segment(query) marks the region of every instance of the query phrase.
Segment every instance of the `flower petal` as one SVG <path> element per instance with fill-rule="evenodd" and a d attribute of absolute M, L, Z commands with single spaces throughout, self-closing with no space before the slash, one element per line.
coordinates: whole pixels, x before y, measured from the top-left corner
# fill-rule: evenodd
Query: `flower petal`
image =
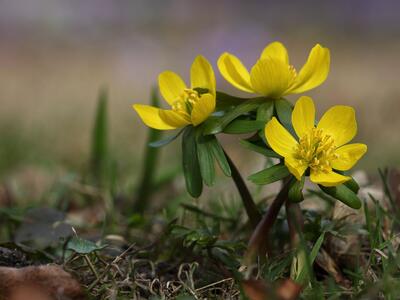
<path fill-rule="evenodd" d="M 289 65 L 289 60 L 288 53 L 285 47 L 282 43 L 278 42 L 273 42 L 264 48 L 264 49 L 260 57 L 260 59 L 269 58 L 282 60 L 285 64 Z"/>
<path fill-rule="evenodd" d="M 286 157 L 285 160 L 285 164 L 289 170 L 291 174 L 293 174 L 299 182 L 301 179 L 301 178 L 308 167 L 307 163 L 303 162 L 305 161 L 298 160 L 293 157 Z"/>
<path fill-rule="evenodd" d="M 258 93 L 263 95 L 272 97 L 276 98 L 280 97 L 283 93 L 288 87 L 290 81 L 291 75 L 288 67 L 283 61 L 267 58 L 256 61 L 258 62 L 253 66 L 250 74 L 250 78 L 253 89 Z"/>
<path fill-rule="evenodd" d="M 311 181 L 317 184 L 319 184 L 328 187 L 336 186 L 341 184 L 351 179 L 351 177 L 345 176 L 331 171 L 327 173 L 323 172 L 318 172 L 318 173 L 311 171 L 310 178 Z"/>
<path fill-rule="evenodd" d="M 293 127 L 298 137 L 301 138 L 308 131 L 315 126 L 315 107 L 312 99 L 306 96 L 302 96 L 296 103 L 293 110 L 292 115 L 292 121 Z"/>
<path fill-rule="evenodd" d="M 214 95 L 207 93 L 208 94 L 203 94 L 199 100 L 194 104 L 191 115 L 191 121 L 194 126 L 196 126 L 200 124 L 207 119 L 210 114 L 214 112 L 216 104 L 216 100 Z"/>
<path fill-rule="evenodd" d="M 355 117 L 355 112 L 353 108 L 349 106 L 342 106 L 340 105 L 331 107 L 322 117 L 319 122 L 317 128 L 322 129 L 324 133 L 328 134 L 332 136 L 336 147 L 340 147 L 353 139 L 357 132 L 357 125 Z"/>
<path fill-rule="evenodd" d="M 353 144 L 348 144 L 336 149 L 335 153 L 338 155 L 338 158 L 331 162 L 332 168 L 339 170 L 344 171 L 351 169 L 357 162 L 366 152 L 368 147 L 364 144 L 356 143 Z"/>
<path fill-rule="evenodd" d="M 192 89 L 195 88 L 202 88 L 207 89 L 209 93 L 215 94 L 216 86 L 216 81 L 213 69 L 211 65 L 207 59 L 199 54 L 195 59 L 191 67 L 191 85 Z"/>
<path fill-rule="evenodd" d="M 254 91 L 251 85 L 250 80 L 250 75 L 247 69 L 237 57 L 231 54 L 224 52 L 218 60 L 218 67 L 221 74 L 227 81 L 237 88 L 246 92 L 254 93 Z"/>
<path fill-rule="evenodd" d="M 267 123 L 265 127 L 265 136 L 268 143 L 275 152 L 284 157 L 292 157 L 295 151 L 295 147 L 296 147 L 298 143 L 293 137 L 278 121 L 274 116 L 272 120 Z"/>
<path fill-rule="evenodd" d="M 186 85 L 179 75 L 171 71 L 164 71 L 159 75 L 158 80 L 160 91 L 161 94 L 168 104 L 172 105 L 180 96 L 183 91 L 186 87 Z"/>
<path fill-rule="evenodd" d="M 160 109 L 159 111 L 159 115 L 162 120 L 167 124 L 175 128 L 180 128 L 190 124 L 191 123 L 188 115 L 171 110 L 166 110 Z"/>
<path fill-rule="evenodd" d="M 323 83 L 326 79 L 328 75 L 330 67 L 330 53 L 328 48 L 325 48 L 318 44 L 311 50 L 307 61 L 300 71 L 296 79 L 292 85 L 287 92 L 294 93 L 301 93 L 305 91 L 310 90 L 318 86 Z"/>
<path fill-rule="evenodd" d="M 135 104 L 132 106 L 134 109 L 138 114 L 142 120 L 147 126 L 155 129 L 164 130 L 169 130 L 177 128 L 175 127 L 177 126 L 172 126 L 164 121 L 164 120 L 160 118 L 159 113 L 160 109 L 158 108 L 147 105 L 137 104 Z"/>

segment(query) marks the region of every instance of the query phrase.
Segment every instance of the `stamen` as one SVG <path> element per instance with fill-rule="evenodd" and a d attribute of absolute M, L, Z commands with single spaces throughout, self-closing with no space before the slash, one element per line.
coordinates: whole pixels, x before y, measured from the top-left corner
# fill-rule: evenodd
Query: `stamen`
<path fill-rule="evenodd" d="M 338 158 L 338 156 L 335 152 L 336 147 L 335 146 L 333 138 L 329 135 L 325 134 L 321 129 L 313 128 L 301 138 L 300 137 L 299 143 L 296 149 L 296 158 L 303 161 L 313 170 L 319 172 L 329 172 L 331 169 L 331 161 Z"/>
<path fill-rule="evenodd" d="M 185 116 L 189 116 L 190 115 L 194 105 L 199 101 L 200 97 L 199 93 L 197 91 L 190 89 L 184 89 L 180 96 L 179 97 L 172 105 L 172 109 L 175 111 L 185 115 Z"/>

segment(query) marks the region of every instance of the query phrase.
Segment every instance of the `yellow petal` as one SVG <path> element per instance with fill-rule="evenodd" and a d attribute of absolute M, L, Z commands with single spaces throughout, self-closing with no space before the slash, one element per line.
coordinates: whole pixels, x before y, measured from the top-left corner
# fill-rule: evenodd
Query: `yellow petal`
<path fill-rule="evenodd" d="M 281 97 L 283 93 L 288 87 L 291 76 L 289 69 L 283 61 L 279 60 L 273 60 L 269 58 L 265 58 L 257 61 L 257 62 L 253 67 L 250 74 L 250 78 L 253 89 L 258 93 L 267 96 L 276 98 Z"/>
<path fill-rule="evenodd" d="M 261 55 L 260 59 L 269 58 L 282 60 L 287 65 L 289 64 L 289 60 L 288 53 L 285 47 L 282 43 L 278 42 L 273 42 L 266 46 Z"/>
<path fill-rule="evenodd" d="M 308 167 L 307 163 L 304 162 L 300 160 L 298 160 L 292 157 L 286 157 L 285 160 L 285 164 L 289 170 L 291 174 L 293 174 L 299 182 L 301 179 L 301 178 Z"/>
<path fill-rule="evenodd" d="M 254 91 L 251 85 L 250 80 L 250 75 L 247 69 L 237 57 L 231 54 L 224 52 L 218 60 L 218 67 L 221 74 L 227 81 L 237 88 L 246 92 L 254 93 Z"/>
<path fill-rule="evenodd" d="M 207 89 L 210 93 L 215 94 L 216 85 L 216 81 L 213 69 L 211 65 L 205 57 L 198 55 L 195 59 L 191 67 L 191 85 L 192 89 L 195 88 L 202 88 Z"/>
<path fill-rule="evenodd" d="M 339 170 L 344 171 L 351 169 L 357 162 L 366 152 L 368 147 L 364 144 L 354 143 L 356 144 L 348 144 L 336 149 L 335 153 L 338 155 L 338 158 L 331 162 L 332 168 Z"/>
<path fill-rule="evenodd" d="M 305 91 L 310 90 L 318 86 L 323 83 L 326 79 L 328 75 L 330 67 L 330 53 L 328 48 L 324 48 L 318 44 L 314 46 L 310 53 L 307 61 L 300 71 L 296 79 L 292 85 L 287 92 L 294 93 L 301 93 Z"/>
<path fill-rule="evenodd" d="M 155 129 L 164 130 L 168 130 L 175 129 L 176 127 L 169 124 L 160 118 L 159 113 L 160 109 L 158 108 L 146 105 L 138 104 L 134 104 L 133 107 L 134 109 L 138 114 L 142 120 L 147 126 Z"/>
<path fill-rule="evenodd" d="M 332 171 L 328 172 L 329 173 L 322 172 L 318 172 L 318 173 L 311 171 L 310 178 L 311 181 L 317 184 L 319 184 L 328 187 L 336 186 L 341 184 L 351 179 L 351 177 L 341 175 Z"/>
<path fill-rule="evenodd" d="M 292 121 L 293 127 L 296 133 L 299 138 L 306 134 L 309 130 L 315 126 L 315 107 L 312 99 L 306 96 L 302 96 L 296 103 L 292 113 Z"/>
<path fill-rule="evenodd" d="M 284 157 L 292 157 L 295 152 L 295 149 L 298 143 L 293 137 L 278 121 L 274 116 L 272 120 L 267 123 L 265 127 L 265 136 L 268 143 L 275 152 Z"/>
<path fill-rule="evenodd" d="M 349 106 L 335 106 L 327 110 L 320 120 L 317 127 L 323 130 L 323 132 L 332 136 L 336 147 L 340 147 L 353 139 L 357 132 L 357 125 L 355 117 L 355 112 L 353 108 Z"/>
<path fill-rule="evenodd" d="M 208 118 L 210 114 L 214 112 L 216 104 L 215 95 L 214 95 L 207 93 L 208 94 L 203 94 L 199 100 L 194 104 L 191 115 L 191 121 L 194 126 L 196 126 L 200 124 Z"/>
<path fill-rule="evenodd" d="M 180 128 L 190 124 L 190 120 L 189 116 L 184 114 L 185 113 L 181 113 L 171 110 L 164 110 L 160 109 L 159 111 L 159 115 L 162 120 L 167 124 L 175 128 Z"/>
<path fill-rule="evenodd" d="M 171 71 L 164 71 L 159 75 L 158 80 L 160 91 L 161 94 L 168 104 L 172 105 L 180 96 L 183 91 L 186 87 L 185 83 L 184 82 L 179 75 Z"/>

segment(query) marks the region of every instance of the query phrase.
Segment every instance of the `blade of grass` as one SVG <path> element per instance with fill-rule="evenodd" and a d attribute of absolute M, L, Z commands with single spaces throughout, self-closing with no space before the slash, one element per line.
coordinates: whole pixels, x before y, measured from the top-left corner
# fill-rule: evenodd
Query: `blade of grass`
<path fill-rule="evenodd" d="M 105 180 L 108 157 L 108 130 L 107 109 L 107 105 L 108 97 L 107 90 L 104 88 L 100 90 L 98 98 L 97 108 L 94 125 L 92 133 L 91 151 L 90 164 L 90 172 L 92 177 L 99 186 L 103 185 Z"/>
<path fill-rule="evenodd" d="M 150 199 L 151 195 L 154 191 L 154 180 L 156 172 L 156 166 L 159 156 L 160 148 L 151 147 L 147 146 L 151 143 L 160 140 L 162 133 L 161 131 L 149 128 L 148 135 L 148 139 L 146 145 L 144 156 L 144 162 L 141 173 L 139 184 L 137 188 L 135 193 L 134 200 L 133 211 L 140 214 L 144 212 L 150 203 Z M 151 94 L 151 105 L 157 107 L 159 106 L 159 99 L 156 88 L 153 88 Z"/>

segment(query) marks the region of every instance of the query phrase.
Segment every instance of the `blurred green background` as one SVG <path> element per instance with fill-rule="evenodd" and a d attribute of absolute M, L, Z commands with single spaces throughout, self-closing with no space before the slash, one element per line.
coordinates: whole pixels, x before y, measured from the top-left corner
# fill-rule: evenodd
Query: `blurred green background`
<path fill-rule="evenodd" d="M 109 89 L 109 105 L 110 142 L 113 156 L 123 170 L 136 170 L 140 164 L 147 130 L 131 108 L 132 103 L 148 103 L 150 96 L 150 89 L 155 83 L 159 73 L 167 69 L 174 70 L 188 79 L 190 65 L 197 54 L 204 54 L 216 67 L 216 60 L 223 51 L 229 51 L 237 55 L 249 66 L 253 64 L 266 44 L 277 39 L 287 46 L 292 63 L 300 69 L 313 45 L 319 43 L 331 49 L 331 72 L 325 84 L 308 94 L 314 97 L 320 112 L 334 104 L 348 104 L 356 107 L 359 126 L 357 141 L 368 143 L 369 151 L 358 167 L 371 171 L 384 165 L 394 166 L 399 164 L 400 138 L 400 86 L 399 82 L 400 58 L 400 2 L 396 1 L 245 1 L 123 0 L 118 1 L 100 0 L 1 0 L 0 8 L 0 176 L 4 178 L 27 166 L 41 166 L 52 170 L 62 168 L 80 170 L 88 159 L 91 132 L 99 89 L 104 86 Z M 238 150 L 237 137 L 224 137 L 224 143 L 240 166 L 247 165 L 252 153 Z M 170 166 L 176 164 L 179 143 L 175 143 L 163 154 L 162 161 Z M 219 89 L 236 94 L 241 94 L 227 84 L 216 71 Z"/>

